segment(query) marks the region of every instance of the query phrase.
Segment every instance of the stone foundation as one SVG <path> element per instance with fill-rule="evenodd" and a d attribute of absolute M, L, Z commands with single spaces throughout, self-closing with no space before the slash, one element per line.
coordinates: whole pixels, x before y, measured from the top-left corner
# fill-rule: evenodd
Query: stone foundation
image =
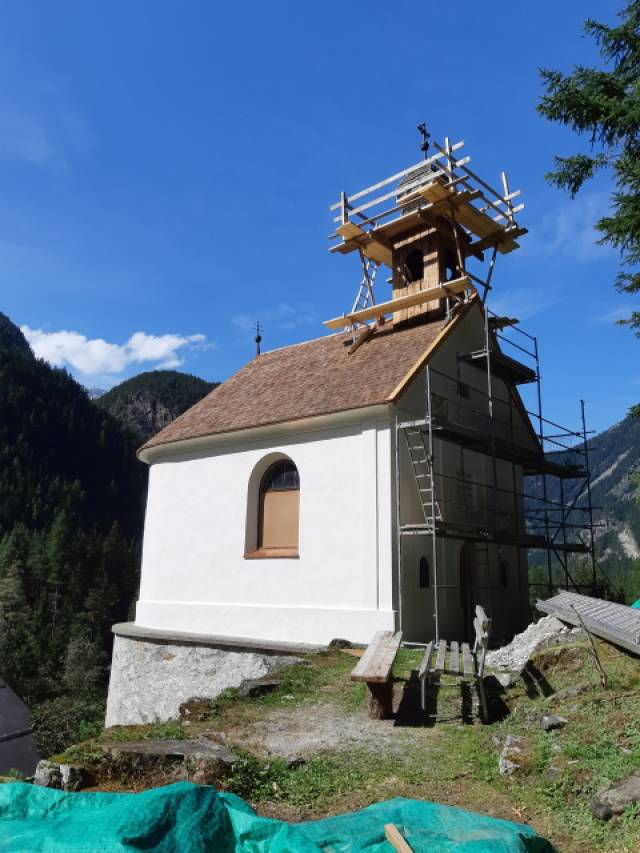
<path fill-rule="evenodd" d="M 134 625 L 114 625 L 115 638 L 108 696 L 105 726 L 130 725 L 167 721 L 178 717 L 180 705 L 194 697 L 213 699 L 229 688 L 239 688 L 245 680 L 261 678 L 299 660 L 293 653 L 310 650 L 296 646 L 271 648 L 245 640 L 241 646 L 230 638 L 195 637 L 191 635 L 168 634 L 163 638 L 160 631 L 146 631 Z"/>

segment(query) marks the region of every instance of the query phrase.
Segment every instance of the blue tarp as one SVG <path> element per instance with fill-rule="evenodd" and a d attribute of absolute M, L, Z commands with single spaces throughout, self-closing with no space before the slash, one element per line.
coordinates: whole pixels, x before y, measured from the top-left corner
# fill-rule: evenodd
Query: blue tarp
<path fill-rule="evenodd" d="M 384 824 L 395 824 L 416 853 L 553 853 L 553 847 L 526 825 L 495 819 L 451 807 L 400 798 L 373 805 L 360 811 L 322 820 L 293 824 L 258 816 L 244 801 L 232 794 L 216 792 L 213 788 L 184 782 L 135 794 L 121 793 L 66 793 L 22 783 L 0 784 L 0 851 L 39 853 L 113 853 L 140 849 L 157 853 L 214 853 L 344 853 L 390 853 L 393 849 L 385 839 Z"/>

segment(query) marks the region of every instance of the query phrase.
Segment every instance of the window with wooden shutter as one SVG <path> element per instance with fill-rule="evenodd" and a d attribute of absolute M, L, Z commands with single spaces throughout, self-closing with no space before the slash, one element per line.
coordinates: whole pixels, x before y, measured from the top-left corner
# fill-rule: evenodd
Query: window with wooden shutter
<path fill-rule="evenodd" d="M 281 460 L 270 466 L 262 477 L 259 499 L 259 516 L 258 549 L 253 556 L 276 557 L 298 557 L 299 503 L 299 476 L 295 464 L 289 460 Z"/>

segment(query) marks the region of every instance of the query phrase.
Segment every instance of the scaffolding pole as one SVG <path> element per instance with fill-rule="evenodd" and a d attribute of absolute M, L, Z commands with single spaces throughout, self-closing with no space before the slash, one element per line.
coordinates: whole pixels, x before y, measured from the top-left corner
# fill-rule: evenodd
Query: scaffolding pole
<path fill-rule="evenodd" d="M 396 513 L 399 614 L 400 630 L 403 622 L 404 571 L 403 536 L 408 535 L 430 535 L 433 588 L 433 623 L 436 643 L 440 638 L 440 569 L 438 557 L 438 539 L 445 537 L 473 542 L 495 545 L 508 544 L 516 547 L 519 573 L 523 550 L 545 550 L 547 557 L 547 589 L 551 596 L 556 586 L 553 569 L 554 555 L 562 569 L 564 588 L 579 589 L 569 570 L 569 553 L 590 553 L 593 592 L 597 587 L 597 566 L 594 543 L 594 523 L 585 404 L 581 400 L 581 430 L 571 430 L 545 418 L 543 413 L 538 340 L 520 329 L 515 329 L 530 340 L 532 350 L 511 341 L 507 341 L 534 361 L 536 411 L 523 410 L 538 426 L 532 433 L 539 447 L 538 464 L 508 457 L 496 437 L 496 430 L 504 421 L 496 418 L 495 404 L 498 400 L 510 406 L 509 421 L 505 422 L 512 444 L 516 447 L 515 431 L 522 428 L 514 425 L 512 408 L 516 403 L 511 390 L 506 400 L 495 396 L 492 351 L 494 343 L 500 353 L 503 336 L 489 325 L 489 308 L 483 305 L 484 321 L 484 351 L 472 354 L 486 357 L 486 391 L 462 381 L 460 375 L 460 363 L 466 358 L 459 356 L 456 377 L 445 375 L 428 364 L 424 367 L 425 383 L 425 417 L 419 420 L 395 421 Z M 463 486 L 470 485 L 470 503 L 466 502 L 466 490 L 462 489 L 463 503 L 436 494 L 435 451 L 436 434 L 441 442 L 456 444 L 460 447 L 463 460 L 465 449 L 491 456 L 492 462 L 492 482 L 476 482 L 462 477 Z M 443 403 L 456 403 L 456 412 L 465 407 L 460 401 L 434 394 L 434 376 L 442 384 L 448 380 L 458 388 L 462 385 L 485 398 L 489 429 L 484 435 L 487 445 L 486 450 L 450 420 L 448 408 Z M 415 480 L 423 512 L 425 524 L 403 524 L 401 501 L 401 447 L 404 434 L 414 475 L 425 478 L 429 485 L 427 489 Z M 505 491 L 498 485 L 498 463 L 500 459 L 511 461 L 514 513 L 499 512 L 499 493 Z M 493 491 L 490 529 L 476 529 L 468 514 L 490 507 L 481 499 L 473 504 L 473 486 Z M 542 496 L 529 495 L 516 486 L 518 464 L 524 476 L 537 474 L 541 479 Z M 421 474 L 417 474 L 410 437 L 422 431 L 426 470 Z M 551 461 L 555 452 L 582 456 L 585 464 L 565 468 Z M 574 499 L 566 503 L 564 478 L 584 481 L 586 486 L 586 506 L 577 504 L 585 494 L 585 486 L 576 487 Z M 511 539 L 498 531 L 498 520 L 505 516 L 514 516 L 509 524 L 514 530 Z M 449 510 L 452 506 L 466 509 L 466 520 L 461 522 L 450 521 Z M 560 501 L 551 498 L 548 479 L 551 475 L 559 479 Z M 481 414 L 481 409 L 470 404 L 467 408 L 472 418 Z M 580 530 L 589 532 L 590 538 L 588 548 L 579 535 Z M 542 506 L 527 510 L 526 499 L 538 501 Z M 543 535 L 528 533 L 527 521 L 534 529 L 542 527 Z M 577 512 L 586 516 L 585 522 L 571 522 Z M 442 472 L 439 477 L 457 482 L 461 479 Z M 423 498 L 424 492 L 430 492 L 427 502 Z M 583 439 L 578 446 L 575 442 L 576 438 Z M 439 406 L 433 406 L 437 395 Z M 441 505 L 446 508 L 442 518 Z"/>

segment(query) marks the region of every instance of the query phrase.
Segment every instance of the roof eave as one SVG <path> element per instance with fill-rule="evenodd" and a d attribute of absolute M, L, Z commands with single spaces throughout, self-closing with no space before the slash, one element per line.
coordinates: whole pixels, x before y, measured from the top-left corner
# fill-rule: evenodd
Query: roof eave
<path fill-rule="evenodd" d="M 277 421 L 262 425 L 225 431 L 169 441 L 153 445 L 145 445 L 138 450 L 136 455 L 139 460 L 150 465 L 163 458 L 185 455 L 207 451 L 221 444 L 238 443 L 251 443 L 261 441 L 271 437 L 287 437 L 287 433 L 296 433 L 319 430 L 359 421 L 365 416 L 375 419 L 383 419 L 391 416 L 391 401 L 382 400 L 372 404 L 351 409 L 345 409 L 283 421 Z"/>

